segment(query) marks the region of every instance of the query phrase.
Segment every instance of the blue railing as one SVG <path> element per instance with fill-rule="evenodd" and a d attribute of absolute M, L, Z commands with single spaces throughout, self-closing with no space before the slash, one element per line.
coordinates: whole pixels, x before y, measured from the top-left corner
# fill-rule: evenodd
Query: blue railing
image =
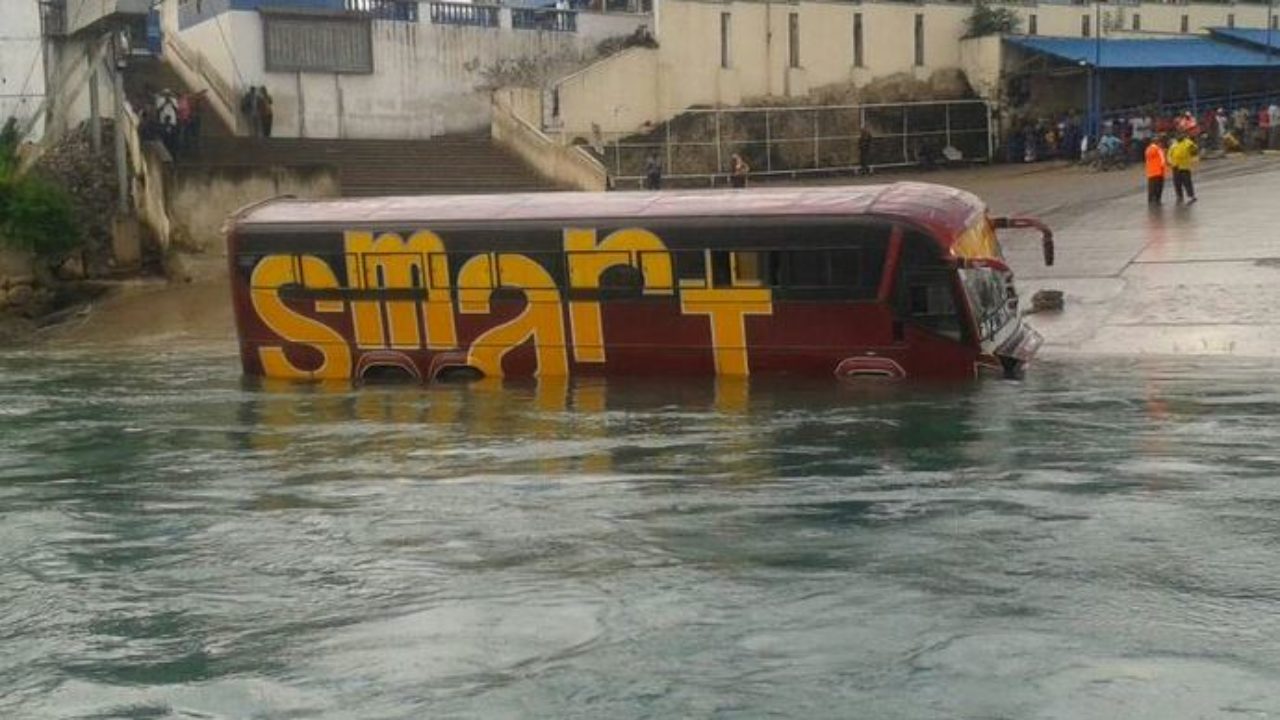
<path fill-rule="evenodd" d="M 476 5 L 465 3 L 443 2 L 430 2 L 430 19 L 432 23 L 441 24 L 486 27 L 499 27 L 499 10 L 497 6 Z"/>
<path fill-rule="evenodd" d="M 534 30 L 541 30 L 557 32 L 576 32 L 576 22 L 577 12 L 569 10 L 559 10 L 551 8 L 512 8 L 512 25 L 513 29 Z"/>
<path fill-rule="evenodd" d="M 415 22 L 419 20 L 418 0 L 345 0 L 345 10 L 372 17 L 376 19 L 396 21 Z"/>

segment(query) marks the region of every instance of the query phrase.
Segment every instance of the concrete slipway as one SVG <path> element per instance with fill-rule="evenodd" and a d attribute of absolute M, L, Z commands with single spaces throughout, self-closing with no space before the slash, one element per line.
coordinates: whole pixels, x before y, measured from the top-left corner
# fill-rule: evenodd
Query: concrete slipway
<path fill-rule="evenodd" d="M 1268 157 L 1209 161 L 1197 185 L 1199 203 L 1179 206 L 1167 186 L 1163 206 L 1149 207 L 1138 183 L 1141 170 L 1130 168 L 1126 191 L 1107 198 L 1084 198 L 1049 209 L 1044 215 L 1056 231 L 1059 264 L 1049 269 L 1042 265 L 1035 242 L 1009 241 L 1005 246 L 1026 298 L 1041 287 L 1064 290 L 1067 304 L 1063 312 L 1035 314 L 1030 320 L 1046 337 L 1045 354 L 1164 355 L 1213 355 L 1266 358 L 1280 354 L 1280 183 L 1280 165 Z M 1041 184 L 1029 176 L 1026 180 L 1065 200 L 1072 193 L 1053 190 L 1065 177 Z M 987 198 L 998 211 L 1006 198 L 993 194 Z"/>

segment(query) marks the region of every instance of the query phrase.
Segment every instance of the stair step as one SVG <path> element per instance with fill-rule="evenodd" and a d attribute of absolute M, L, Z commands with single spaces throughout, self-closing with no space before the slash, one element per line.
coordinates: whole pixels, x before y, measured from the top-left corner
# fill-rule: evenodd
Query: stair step
<path fill-rule="evenodd" d="M 223 137 L 206 139 L 198 152 L 180 161 L 190 166 L 222 167 L 231 166 L 272 166 L 297 167 L 325 165 L 337 168 L 344 196 L 361 196 L 403 194 L 460 194 L 472 192 L 533 191 L 556 189 L 518 159 L 493 144 L 487 134 L 445 135 L 425 140 L 362 140 L 281 138 L 263 139 Z"/>

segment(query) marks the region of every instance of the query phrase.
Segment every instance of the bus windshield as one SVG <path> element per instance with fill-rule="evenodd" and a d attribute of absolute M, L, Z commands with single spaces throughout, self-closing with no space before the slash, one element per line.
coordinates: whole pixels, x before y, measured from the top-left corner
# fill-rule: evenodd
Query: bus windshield
<path fill-rule="evenodd" d="M 993 341 L 1003 328 L 1016 318 L 1017 308 L 1016 295 L 1013 290 L 1012 273 L 1004 266 L 1001 249 L 991 222 L 984 216 L 962 233 L 953 246 L 953 254 L 970 261 L 993 260 L 997 262 L 989 266 L 975 264 L 962 268 L 959 272 L 981 341 Z"/>
<path fill-rule="evenodd" d="M 958 236 L 952 247 L 952 252 L 955 256 L 967 259 L 988 259 L 1003 260 L 1003 254 L 993 226 L 984 215 Z"/>

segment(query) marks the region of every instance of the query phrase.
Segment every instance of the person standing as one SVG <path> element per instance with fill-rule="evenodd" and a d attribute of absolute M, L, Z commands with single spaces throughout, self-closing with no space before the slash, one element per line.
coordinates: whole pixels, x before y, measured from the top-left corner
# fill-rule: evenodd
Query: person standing
<path fill-rule="evenodd" d="M 257 86 L 251 86 L 242 98 L 240 108 L 242 113 L 248 121 L 250 126 L 250 135 L 254 137 L 260 136 L 260 119 L 259 100 L 257 90 Z"/>
<path fill-rule="evenodd" d="M 662 179 L 662 166 L 658 159 L 656 153 L 650 153 L 646 161 L 644 187 L 650 190 L 660 190 Z"/>
<path fill-rule="evenodd" d="M 731 157 L 730 177 L 731 187 L 741 189 L 746 187 L 750 168 L 741 155 L 734 153 Z"/>
<path fill-rule="evenodd" d="M 1184 193 L 1187 204 L 1195 203 L 1197 199 L 1195 193 L 1192 178 L 1192 171 L 1198 152 L 1198 148 L 1194 141 L 1188 136 L 1182 135 L 1169 150 L 1168 157 L 1169 164 L 1172 168 L 1175 192 L 1179 203 L 1184 202 Z"/>
<path fill-rule="evenodd" d="M 264 138 L 271 137 L 274 115 L 273 101 L 265 86 L 259 87 L 258 98 L 258 106 L 260 118 L 260 127 Z"/>
<path fill-rule="evenodd" d="M 1271 116 L 1266 106 L 1260 106 L 1258 112 L 1258 126 L 1257 149 L 1261 151 L 1268 148 L 1272 131 Z"/>
<path fill-rule="evenodd" d="M 1270 131 L 1268 142 L 1268 149 L 1275 149 L 1280 148 L 1280 105 L 1273 100 L 1268 106 L 1267 111 L 1269 119 Z"/>
<path fill-rule="evenodd" d="M 870 161 L 871 157 L 871 149 L 873 136 L 871 132 L 867 127 L 863 126 L 860 131 L 857 144 L 858 150 L 858 163 L 859 173 L 863 175 L 869 175 L 873 172 Z"/>
<path fill-rule="evenodd" d="M 177 100 L 172 90 L 164 89 L 157 97 L 156 108 L 160 126 L 161 139 L 171 158 L 177 159 L 179 151 L 179 136 Z"/>
<path fill-rule="evenodd" d="M 1148 191 L 1148 201 L 1150 205 L 1161 205 L 1166 171 L 1166 161 L 1162 137 L 1156 137 L 1148 144 L 1145 153 L 1145 167 Z"/>

